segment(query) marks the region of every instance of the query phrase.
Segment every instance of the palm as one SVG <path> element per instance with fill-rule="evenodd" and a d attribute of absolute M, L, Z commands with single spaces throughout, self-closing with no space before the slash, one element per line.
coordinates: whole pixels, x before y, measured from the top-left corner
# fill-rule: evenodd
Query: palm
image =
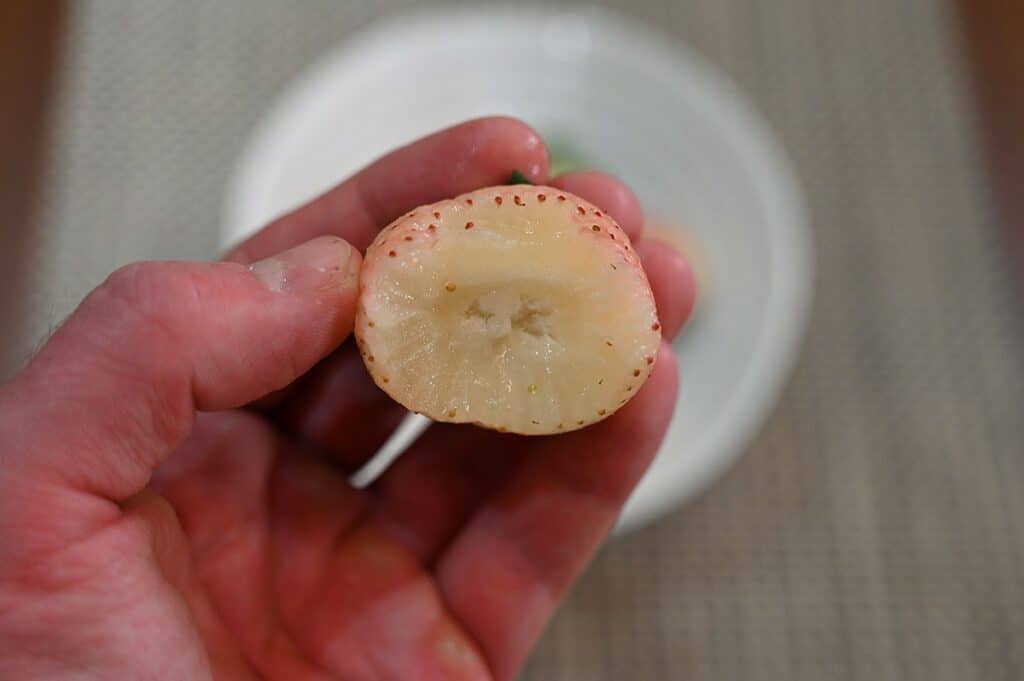
<path fill-rule="evenodd" d="M 159 475 L 156 485 L 174 506 L 190 543 L 191 564 L 216 617 L 197 622 L 204 639 L 227 650 L 209 651 L 211 660 L 249 660 L 262 676 L 273 679 L 314 678 L 317 671 L 333 678 L 486 678 L 477 653 L 446 610 L 427 563 L 419 561 L 401 538 L 402 526 L 386 522 L 387 505 L 374 493 L 351 489 L 341 469 L 288 438 L 267 421 L 250 413 L 234 412 L 202 418 L 194 437 Z"/>
<path fill-rule="evenodd" d="M 267 678 L 353 678 L 481 679 L 507 676 L 526 653 L 539 621 L 581 566 L 578 560 L 558 569 L 557 554 L 569 551 L 587 555 L 616 516 L 617 501 L 649 456 L 601 457 L 599 429 L 611 433 L 631 423 L 630 410 L 600 427 L 559 439 L 525 439 L 469 428 L 435 426 L 370 489 L 355 490 L 345 475 L 374 450 L 402 413 L 368 379 L 352 349 L 346 346 L 315 370 L 262 416 L 246 410 L 201 416 L 192 437 L 157 472 L 152 486 L 174 506 L 190 546 L 188 564 L 165 567 L 163 571 L 188 570 L 198 577 L 195 598 L 210 605 L 191 609 L 210 614 L 195 619 L 210 660 L 236 672 L 254 671 Z M 581 454 L 593 459 L 599 480 L 572 480 L 565 464 Z M 586 515 L 588 533 L 568 532 Z M 664 396 L 642 396 L 644 402 L 664 402 Z M 357 450 L 350 433 L 361 431 Z"/>

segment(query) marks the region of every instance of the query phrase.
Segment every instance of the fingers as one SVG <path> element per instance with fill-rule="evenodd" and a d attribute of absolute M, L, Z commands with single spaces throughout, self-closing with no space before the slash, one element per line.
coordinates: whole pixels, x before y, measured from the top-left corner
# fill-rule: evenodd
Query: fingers
<path fill-rule="evenodd" d="M 614 417 L 583 430 L 539 441 L 505 485 L 481 507 L 442 555 L 436 567 L 437 580 L 453 614 L 461 620 L 489 660 L 496 679 L 512 678 L 573 580 L 578 576 L 614 523 L 621 508 L 656 453 L 673 412 L 677 387 L 677 366 L 671 350 L 663 344 L 656 369 L 637 396 Z"/>
<path fill-rule="evenodd" d="M 697 284 L 693 271 L 682 255 L 666 243 L 651 239 L 645 239 L 636 244 L 635 248 L 641 259 L 654 295 L 664 338 L 671 340 L 675 338 L 689 319 L 692 313 L 697 293 Z"/>
<path fill-rule="evenodd" d="M 479 428 L 437 423 L 431 426 L 371 487 L 376 503 L 373 512 L 376 521 L 395 541 L 416 554 L 423 565 L 432 565 L 441 551 L 456 535 L 472 512 L 501 485 L 538 440 L 502 434 Z"/>
<path fill-rule="evenodd" d="M 553 185 L 574 193 L 600 206 L 610 214 L 628 234 L 641 258 L 655 296 L 664 337 L 671 339 L 677 335 L 691 315 L 696 295 L 696 281 L 692 270 L 684 258 L 667 243 L 650 239 L 641 239 L 644 217 L 640 203 L 629 188 L 613 176 L 595 171 L 579 171 L 566 174 L 552 181 Z"/>
<path fill-rule="evenodd" d="M 201 569 L 225 559 L 227 552 L 237 550 L 238 528 L 248 529 L 265 524 L 267 489 L 282 444 L 271 426 L 257 416 L 243 410 L 229 410 L 224 412 L 199 414 L 188 437 L 174 453 L 157 467 L 147 489 L 159 494 L 171 504 L 190 541 L 192 558 Z"/>
<path fill-rule="evenodd" d="M 637 198 L 625 184 L 613 176 L 597 171 L 578 171 L 565 174 L 551 181 L 551 185 L 573 193 L 593 203 L 612 216 L 623 230 L 634 241 L 641 237 L 644 218 L 641 206 Z"/>
<path fill-rule="evenodd" d="M 410 209 L 484 186 L 502 184 L 517 170 L 536 182 L 545 181 L 548 169 L 547 152 L 542 140 L 529 126 L 513 118 L 491 117 L 467 122 L 439 132 L 392 152 L 312 202 L 278 219 L 230 253 L 226 259 L 239 262 L 250 262 L 320 235 L 329 234 L 341 237 L 364 251 L 380 229 Z"/>
<path fill-rule="evenodd" d="M 466 680 L 486 678 L 485 666 L 475 647 L 446 610 L 435 585 L 413 556 L 362 522 L 366 495 L 349 487 L 342 475 L 333 467 L 307 456 L 285 456 L 279 461 L 269 497 L 273 512 L 270 574 L 278 612 L 285 632 L 292 636 L 306 659 L 313 660 L 334 678 L 355 679 L 381 678 Z M 233 589 L 242 605 L 252 600 L 254 595 L 226 571 L 226 589 Z M 278 666 L 267 664 L 260 668 L 277 670 Z M 308 678 L 296 672 L 287 678 Z M 244 619 L 239 626 L 249 629 Z"/>
<path fill-rule="evenodd" d="M 273 412 L 275 419 L 286 431 L 332 456 L 345 472 L 351 473 L 360 468 L 380 448 L 406 415 L 407 410 L 393 400 L 375 384 L 366 369 L 355 345 L 350 341 L 323 361 L 306 377 L 294 386 L 292 396 Z"/>
<path fill-rule="evenodd" d="M 326 236 L 249 267 L 226 263 L 142 263 L 120 269 L 88 297 L 20 376 L 0 393 L 0 424 L 6 441 L 15 444 L 5 467 L 64 488 L 72 488 L 117 501 L 140 492 L 156 464 L 190 432 L 195 410 L 217 410 L 244 404 L 293 381 L 348 336 L 353 322 L 360 254 L 342 240 Z"/>

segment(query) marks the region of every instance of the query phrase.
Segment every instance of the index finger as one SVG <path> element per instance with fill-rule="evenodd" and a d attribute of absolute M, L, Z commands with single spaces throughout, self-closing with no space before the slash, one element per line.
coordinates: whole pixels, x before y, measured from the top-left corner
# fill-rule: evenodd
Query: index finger
<path fill-rule="evenodd" d="M 316 199 L 281 217 L 235 248 L 226 256 L 226 260 L 246 263 L 261 259 L 321 235 L 339 236 L 360 250 L 365 250 L 381 228 L 411 209 L 481 187 L 505 183 L 514 171 L 519 171 L 534 183 L 544 182 L 548 172 L 548 155 L 542 139 L 532 128 L 517 119 L 502 117 L 490 117 L 469 121 L 427 136 L 388 154 Z"/>

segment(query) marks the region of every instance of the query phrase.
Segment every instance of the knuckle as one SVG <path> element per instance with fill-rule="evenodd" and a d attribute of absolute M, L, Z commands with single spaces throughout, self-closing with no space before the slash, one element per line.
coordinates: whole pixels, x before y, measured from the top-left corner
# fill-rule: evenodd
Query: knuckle
<path fill-rule="evenodd" d="M 162 303 L 179 298 L 185 283 L 169 263 L 139 262 L 120 267 L 111 274 L 100 288 L 108 297 L 143 311 L 152 309 L 154 303 Z"/>

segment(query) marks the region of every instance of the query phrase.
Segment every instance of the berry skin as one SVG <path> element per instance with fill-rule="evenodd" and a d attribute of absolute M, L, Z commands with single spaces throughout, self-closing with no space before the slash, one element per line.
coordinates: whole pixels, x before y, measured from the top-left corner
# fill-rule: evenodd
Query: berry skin
<path fill-rule="evenodd" d="M 367 252 L 361 274 L 355 333 L 364 361 L 376 384 L 405 407 L 439 421 L 476 424 L 504 432 L 534 435 L 568 432 L 608 417 L 630 399 L 651 374 L 661 336 L 653 295 L 644 272 L 627 236 L 609 216 L 579 197 L 550 187 L 517 185 L 487 188 L 414 210 L 382 230 Z"/>

